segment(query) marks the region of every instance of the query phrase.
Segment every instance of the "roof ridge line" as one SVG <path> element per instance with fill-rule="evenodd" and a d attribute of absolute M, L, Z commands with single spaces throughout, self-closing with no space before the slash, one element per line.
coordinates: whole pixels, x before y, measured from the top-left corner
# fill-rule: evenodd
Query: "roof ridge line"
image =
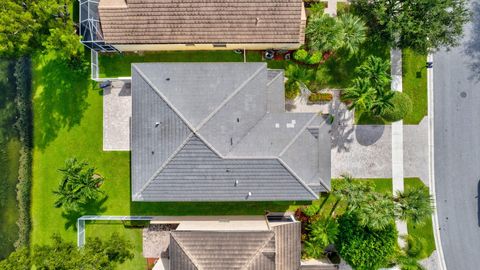
<path fill-rule="evenodd" d="M 171 102 L 167 99 L 165 95 L 162 94 L 152 82 L 147 77 L 142 71 L 137 68 L 136 64 L 132 64 L 132 68 L 134 68 L 144 80 L 163 100 L 180 118 L 190 129 L 191 131 L 195 130 L 192 125 L 180 112 L 175 106 L 173 106 Z"/>
<path fill-rule="evenodd" d="M 320 197 L 301 179 L 287 164 L 287 163 L 283 161 L 279 156 L 277 159 L 280 163 L 282 165 L 283 165 L 286 170 L 290 172 L 299 183 L 310 193 L 316 198 L 314 199 L 318 199 Z"/>
<path fill-rule="evenodd" d="M 246 267 L 250 266 L 254 259 L 259 255 L 261 250 L 263 250 L 268 243 L 273 239 L 271 238 L 275 238 L 275 234 L 271 229 L 270 231 L 272 234 L 272 236 L 267 239 L 263 244 L 264 245 L 260 246 L 250 259 L 245 265 L 240 268 L 243 270 L 249 269 Z M 277 240 L 275 239 L 274 239 L 275 241 Z"/>
<path fill-rule="evenodd" d="M 271 85 L 277 78 L 278 77 L 281 75 L 285 75 L 282 73 L 284 73 L 282 69 L 266 69 L 269 70 L 276 70 L 280 71 L 277 75 L 268 82 L 267 83 L 267 87 Z"/>
<path fill-rule="evenodd" d="M 151 178 L 147 181 L 141 189 L 135 193 L 135 197 L 144 192 L 145 190 L 155 178 L 168 164 L 183 148 L 193 136 L 194 134 L 192 131 L 179 146 L 175 150 L 164 162 L 159 168 L 157 171 L 155 171 Z"/>
<path fill-rule="evenodd" d="M 198 128 L 192 130 L 195 132 L 200 130 L 218 111 L 222 108 L 235 96 L 254 78 L 266 67 L 266 64 L 263 64 L 248 78 L 236 89 L 226 98 L 221 102 L 219 106 L 210 113 L 203 121 L 199 123 Z"/>
<path fill-rule="evenodd" d="M 179 239 L 176 238 L 174 234 L 175 234 L 174 232 L 170 232 L 170 236 L 174 239 L 177 244 L 181 249 L 187 256 L 190 261 L 194 264 L 197 269 L 201 269 L 201 268 L 198 263 L 193 257 L 192 254 L 187 251 Z"/>
<path fill-rule="evenodd" d="M 310 124 L 318 115 L 319 114 L 313 114 L 312 118 L 308 121 L 306 123 L 299 131 L 294 137 L 282 150 L 278 155 L 278 157 L 282 156 L 286 151 L 298 138 L 305 130 Z"/>

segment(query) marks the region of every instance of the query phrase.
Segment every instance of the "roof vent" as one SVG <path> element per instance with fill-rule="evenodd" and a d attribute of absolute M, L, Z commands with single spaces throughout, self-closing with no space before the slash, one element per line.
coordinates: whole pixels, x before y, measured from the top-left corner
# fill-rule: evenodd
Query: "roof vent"
<path fill-rule="evenodd" d="M 294 128 L 296 123 L 296 120 L 292 120 L 291 122 L 286 124 L 286 127 L 289 128 Z"/>
<path fill-rule="evenodd" d="M 252 196 L 252 192 L 248 192 L 247 198 Z"/>
<path fill-rule="evenodd" d="M 260 20 L 261 19 L 257 17 L 256 19 L 256 23 L 254 24 L 258 25 Z"/>
<path fill-rule="evenodd" d="M 168 77 L 167 76 L 166 81 L 170 81 L 170 78 Z"/>
<path fill-rule="evenodd" d="M 158 127 L 160 124 L 160 122 L 156 122 L 155 125 L 155 127 Z"/>
<path fill-rule="evenodd" d="M 153 151 L 151 151 L 151 153 L 153 156 L 155 152 Z"/>
<path fill-rule="evenodd" d="M 240 122 L 240 120 L 241 119 L 237 118 L 237 122 Z"/>
<path fill-rule="evenodd" d="M 234 186 L 237 187 L 239 183 L 239 181 L 237 180 L 235 180 Z"/>
<path fill-rule="evenodd" d="M 275 128 L 280 128 L 280 124 L 278 123 L 276 123 L 275 126 Z"/>

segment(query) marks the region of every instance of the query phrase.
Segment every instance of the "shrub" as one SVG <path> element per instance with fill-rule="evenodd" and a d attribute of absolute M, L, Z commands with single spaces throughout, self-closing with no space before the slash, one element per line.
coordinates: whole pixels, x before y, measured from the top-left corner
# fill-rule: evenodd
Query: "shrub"
<path fill-rule="evenodd" d="M 385 109 L 384 113 L 381 116 L 386 120 L 391 122 L 398 121 L 402 119 L 412 111 L 412 102 L 408 95 L 404 93 L 396 91 L 394 95 L 391 99 L 390 102 L 394 105 L 392 106 L 394 107 Z"/>
<path fill-rule="evenodd" d="M 317 204 L 313 204 L 304 208 L 303 211 L 304 214 L 309 217 L 313 217 L 316 213 L 317 214 L 320 208 L 321 207 Z"/>
<path fill-rule="evenodd" d="M 306 64 L 317 64 L 321 62 L 323 58 L 323 54 L 319 51 L 315 51 L 310 55 L 309 56 L 306 62 L 308 63 Z"/>
<path fill-rule="evenodd" d="M 308 53 L 307 51 L 303 49 L 298 49 L 300 50 L 295 51 L 293 55 L 294 59 L 301 62 L 305 62 L 306 61 L 308 57 Z"/>
<path fill-rule="evenodd" d="M 19 133 L 21 144 L 19 163 L 17 191 L 17 197 L 19 216 L 17 223 L 19 229 L 18 238 L 14 245 L 17 248 L 25 246 L 29 247 L 29 237 L 31 228 L 30 205 L 31 183 L 31 171 L 32 157 L 31 153 L 32 139 L 32 127 L 31 122 L 32 118 L 31 107 L 31 64 L 29 58 L 23 57 L 17 61 L 14 74 L 17 85 L 17 95 L 15 101 L 18 112 L 18 117 L 15 126 Z"/>
<path fill-rule="evenodd" d="M 366 270 L 377 269 L 386 265 L 389 259 L 394 255 L 397 238 L 397 233 L 393 223 L 382 230 L 372 230 L 359 225 L 357 217 L 353 214 L 346 214 L 339 218 L 339 232 L 336 246 L 342 258 L 355 269 L 360 270 Z"/>
<path fill-rule="evenodd" d="M 305 246 L 304 255 L 305 258 L 321 258 L 324 254 L 324 250 L 328 245 L 332 244 L 336 241 L 337 237 L 339 231 L 338 224 L 335 220 L 331 219 L 324 219 L 324 218 L 307 225 L 308 233 L 308 238 L 305 242 Z"/>
<path fill-rule="evenodd" d="M 285 86 L 285 95 L 286 99 L 292 100 L 296 98 L 300 93 L 300 87 L 298 82 L 287 82 Z"/>
<path fill-rule="evenodd" d="M 312 93 L 308 98 L 310 102 L 328 102 L 332 100 L 333 98 L 332 94 L 330 93 Z"/>

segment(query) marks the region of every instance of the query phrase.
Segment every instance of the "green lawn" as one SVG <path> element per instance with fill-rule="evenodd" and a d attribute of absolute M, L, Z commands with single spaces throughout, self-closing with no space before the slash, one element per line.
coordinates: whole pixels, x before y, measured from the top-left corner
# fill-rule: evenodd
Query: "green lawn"
<path fill-rule="evenodd" d="M 420 225 L 414 225 L 410 222 L 407 223 L 408 233 L 413 236 L 418 238 L 422 243 L 424 248 L 423 252 L 420 256 L 419 255 L 420 259 L 429 257 L 436 248 L 435 243 L 433 231 L 432 218 L 428 218 L 424 224 Z M 419 187 L 425 186 L 422 181 L 418 178 L 405 178 L 405 190 L 407 191 L 414 188 Z"/>
<path fill-rule="evenodd" d="M 140 54 L 131 53 L 113 54 L 99 54 L 100 77 L 106 78 L 126 76 L 130 76 L 131 72 L 131 63 L 154 62 L 243 62 L 244 58 L 243 54 L 237 54 L 230 50 L 226 51 L 174 51 L 152 52 L 147 52 Z M 261 61 L 261 56 L 259 52 L 247 52 L 247 61 L 252 62 Z"/>
<path fill-rule="evenodd" d="M 346 205 L 346 201 L 340 201 L 336 196 L 331 193 L 327 194 L 322 194 L 320 199 L 312 202 L 312 204 L 320 204 L 320 215 L 323 217 L 329 217 L 333 215 L 331 214 L 337 215 L 341 215 L 345 209 Z M 364 181 L 369 182 L 375 185 L 375 190 L 378 192 L 391 194 L 393 189 L 392 184 L 392 179 L 377 178 L 379 179 L 357 179 L 354 181 Z M 333 186 L 340 181 L 344 181 L 340 179 L 333 179 L 332 184 Z M 335 213 L 332 212 L 335 211 Z"/>
<path fill-rule="evenodd" d="M 59 233 L 65 240 L 76 241 L 75 221 L 80 215 L 87 214 L 120 215 L 222 215 L 263 214 L 265 210 L 276 211 L 294 210 L 307 202 L 298 202 L 200 203 L 131 203 L 130 198 L 130 152 L 102 152 L 102 95 L 95 83 L 90 81 L 88 72 L 79 74 L 73 71 L 61 61 L 56 59 L 52 54 L 35 56 L 33 60 L 34 92 L 33 102 L 34 118 L 33 184 L 32 195 L 32 244 L 49 243 L 52 233 Z M 90 162 L 106 180 L 101 189 L 106 192 L 106 199 L 92 205 L 80 213 L 62 213 L 61 209 L 54 208 L 55 197 L 52 191 L 58 186 L 60 175 L 57 169 L 63 167 L 65 160 L 72 157 L 76 157 Z M 125 234 L 130 238 L 139 239 L 137 230 L 126 230 Z M 109 236 L 110 230 L 96 230 L 99 235 Z"/>
<path fill-rule="evenodd" d="M 413 104 L 413 111 L 404 118 L 404 124 L 419 124 L 422 119 L 427 115 L 428 111 L 427 81 L 427 71 L 425 66 L 427 57 L 424 55 L 418 54 L 408 48 L 403 51 L 402 63 L 403 65 L 402 72 L 403 70 L 403 92 L 410 96 Z"/>

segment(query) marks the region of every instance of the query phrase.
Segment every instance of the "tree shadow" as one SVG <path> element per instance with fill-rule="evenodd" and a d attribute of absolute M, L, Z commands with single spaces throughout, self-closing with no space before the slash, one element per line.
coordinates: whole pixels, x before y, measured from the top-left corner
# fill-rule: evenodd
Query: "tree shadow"
<path fill-rule="evenodd" d="M 36 84 L 44 88 L 34 98 L 37 128 L 38 132 L 34 138 L 36 146 L 43 150 L 56 138 L 60 129 L 65 128 L 70 129 L 80 123 L 85 111 L 89 106 L 86 100 L 91 82 L 88 75 L 88 71 L 83 66 L 76 70 L 72 69 L 68 64 L 66 60 L 58 57 L 46 60 L 38 72 L 42 74 L 36 78 Z"/>
<path fill-rule="evenodd" d="M 364 146 L 368 146 L 373 144 L 379 140 L 383 135 L 385 129 L 385 125 L 357 125 L 355 131 L 355 136 L 358 143 Z"/>
<path fill-rule="evenodd" d="M 480 4 L 477 2 L 473 2 L 471 9 L 472 13 L 471 20 L 472 25 L 471 34 L 470 40 L 467 41 L 465 47 L 464 52 L 468 57 L 469 55 L 470 63 L 469 65 L 472 72 L 468 78 L 470 80 L 475 80 L 476 82 L 480 82 Z"/>
<path fill-rule="evenodd" d="M 354 130 L 353 121 L 353 115 L 340 101 L 336 101 L 331 103 L 329 110 L 333 117 L 333 121 L 331 124 L 332 127 L 330 131 L 331 141 L 331 150 L 336 148 L 339 153 L 343 151 L 348 153 L 349 149 L 349 145 L 353 142 L 353 134 Z"/>
<path fill-rule="evenodd" d="M 85 215 L 97 215 L 103 213 L 107 210 L 107 207 L 104 205 L 108 198 L 106 194 L 103 198 L 90 202 L 81 206 L 80 210 L 67 210 L 62 212 L 62 217 L 67 220 L 64 226 L 65 230 L 67 230 L 71 228 L 75 231 L 77 231 L 77 219 Z"/>

